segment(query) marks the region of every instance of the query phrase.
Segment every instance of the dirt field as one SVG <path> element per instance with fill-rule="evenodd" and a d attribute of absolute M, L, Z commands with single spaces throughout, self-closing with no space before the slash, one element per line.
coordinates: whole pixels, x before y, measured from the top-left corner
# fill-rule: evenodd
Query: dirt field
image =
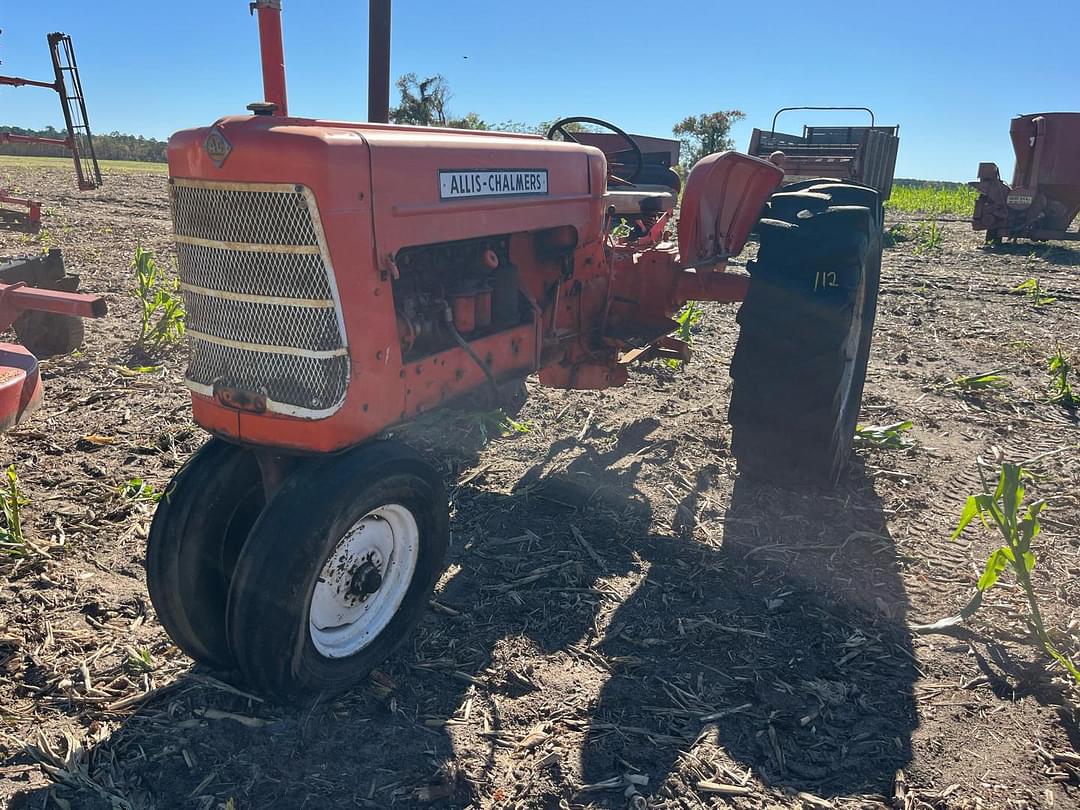
<path fill-rule="evenodd" d="M 1057 344 L 1080 360 L 1080 247 L 1016 245 L 989 255 L 965 223 L 946 223 L 941 248 L 921 255 L 912 241 L 888 249 L 863 423 L 915 422 L 910 450 L 865 450 L 835 493 L 793 492 L 749 484 L 736 475 L 726 422 L 735 307 L 712 305 L 695 337 L 696 360 L 683 370 L 641 366 L 623 390 L 572 394 L 535 387 L 522 415 L 530 430 L 484 444 L 475 416 L 411 427 L 406 436 L 444 472 L 453 498 L 451 562 L 419 632 L 359 690 L 301 711 L 254 700 L 192 666 L 160 629 L 145 593 L 143 556 L 153 505 L 119 495 L 121 484 L 138 477 L 160 488 L 206 437 L 190 420 L 181 347 L 150 362 L 131 353 L 139 325 L 128 266 L 137 243 L 171 257 L 163 176 L 118 172 L 101 191 L 79 195 L 62 169 L 3 167 L 3 178 L 46 199 L 46 229 L 37 238 L 0 230 L 0 256 L 59 246 L 86 288 L 109 297 L 109 318 L 88 324 L 83 352 L 44 363 L 48 403 L 30 422 L 0 438 L 0 460 L 18 467 L 30 539 L 46 554 L 0 559 L 0 808 L 311 808 L 416 806 L 495 808 L 1080 808 L 1079 691 L 1034 646 L 1024 624 L 1021 594 L 1007 574 L 974 618 L 951 635 L 913 635 L 910 626 L 953 614 L 967 602 L 995 538 L 979 527 L 948 541 L 966 497 L 980 487 L 975 458 L 1035 459 L 1029 494 L 1049 499 L 1034 575 L 1046 618 L 1062 651 L 1080 652 L 1080 431 L 1075 414 L 1047 402 L 1046 358 Z M 1001 368 L 1010 385 L 1001 390 L 967 395 L 946 385 L 955 376 Z M 1059 300 L 1041 308 L 1007 290 L 1033 276 Z M 128 365 L 161 365 L 149 374 L 124 371 Z"/>

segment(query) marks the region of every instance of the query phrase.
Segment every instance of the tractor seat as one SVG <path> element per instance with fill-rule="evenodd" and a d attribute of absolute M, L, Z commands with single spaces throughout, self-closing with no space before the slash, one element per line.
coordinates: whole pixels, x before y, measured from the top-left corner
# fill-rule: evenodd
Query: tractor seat
<path fill-rule="evenodd" d="M 673 210 L 677 201 L 677 194 L 670 187 L 662 185 L 637 185 L 625 187 L 618 187 L 608 190 L 604 196 L 605 206 L 614 206 L 616 215 L 629 216 L 651 215 Z"/>

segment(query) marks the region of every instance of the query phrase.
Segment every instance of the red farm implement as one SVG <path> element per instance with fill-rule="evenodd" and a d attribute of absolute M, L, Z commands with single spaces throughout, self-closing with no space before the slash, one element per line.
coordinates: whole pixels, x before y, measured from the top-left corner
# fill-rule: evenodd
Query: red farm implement
<path fill-rule="evenodd" d="M 546 136 L 388 125 L 387 121 L 389 1 L 372 0 L 369 124 L 319 120 L 287 115 L 279 0 L 257 0 L 266 98 L 248 108 L 254 113 L 179 132 L 169 142 L 170 191 L 179 276 L 186 303 L 190 358 L 186 374 L 195 420 L 214 436 L 176 475 L 158 505 L 148 540 L 147 579 L 156 614 L 179 647 L 207 666 L 237 671 L 258 691 L 301 698 L 351 687 L 402 641 L 425 610 L 450 540 L 448 499 L 439 473 L 413 449 L 382 436 L 391 427 L 446 406 L 509 407 L 530 374 L 543 386 L 594 390 L 627 384 L 629 364 L 658 357 L 689 358 L 689 346 L 673 337 L 676 315 L 688 301 L 740 302 L 738 343 L 732 362 L 732 450 L 743 474 L 786 483 L 832 485 L 849 458 L 869 353 L 880 271 L 882 207 L 879 191 L 841 176 L 813 179 L 777 192 L 785 172 L 766 159 L 730 152 L 709 155 L 692 167 L 683 186 L 677 229 L 672 224 L 679 186 L 669 141 L 641 139 L 599 119 L 588 119 L 605 137 L 573 131 L 580 118 L 558 120 Z M 754 230 L 761 244 L 748 274 L 727 267 Z"/>
<path fill-rule="evenodd" d="M 81 345 L 83 336 L 82 317 L 103 317 L 106 313 L 106 301 L 100 297 L 76 292 L 79 278 L 65 273 L 62 257 L 57 249 L 45 254 L 28 258 L 0 259 L 0 333 L 13 328 L 22 345 L 0 342 L 0 433 L 22 421 L 41 404 L 42 390 L 36 355 L 47 356 L 69 352 Z"/>
<path fill-rule="evenodd" d="M 986 231 L 986 241 L 991 244 L 999 244 L 1002 238 L 1023 238 L 1035 240 L 1079 240 L 1080 232 L 1068 230 L 1080 211 L 1080 113 L 1040 113 L 1015 117 L 1009 129 L 1016 160 L 1011 186 L 1003 182 L 997 164 L 989 162 L 979 163 L 978 180 L 968 183 L 979 192 L 972 221 L 973 229 Z"/>
<path fill-rule="evenodd" d="M 0 131 L 0 144 L 27 144 L 58 147 L 70 153 L 74 164 L 77 186 L 82 191 L 95 189 L 101 185 L 102 179 L 93 144 L 79 72 L 70 35 L 56 32 L 47 36 L 54 74 L 53 81 L 41 81 L 17 77 L 0 75 L 0 86 L 45 88 L 56 92 L 60 100 L 65 126 L 66 138 L 54 138 Z M 0 203 L 27 209 L 25 224 L 32 229 L 39 228 L 41 219 L 41 202 L 15 194 L 0 187 Z"/>

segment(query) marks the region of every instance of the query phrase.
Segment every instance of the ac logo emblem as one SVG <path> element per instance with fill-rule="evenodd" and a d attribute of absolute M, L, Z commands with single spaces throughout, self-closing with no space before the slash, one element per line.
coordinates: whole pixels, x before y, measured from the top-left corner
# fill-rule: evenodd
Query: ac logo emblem
<path fill-rule="evenodd" d="M 221 168 L 224 162 L 231 152 L 233 148 L 221 131 L 214 127 L 209 133 L 204 143 L 204 149 L 217 168 Z"/>

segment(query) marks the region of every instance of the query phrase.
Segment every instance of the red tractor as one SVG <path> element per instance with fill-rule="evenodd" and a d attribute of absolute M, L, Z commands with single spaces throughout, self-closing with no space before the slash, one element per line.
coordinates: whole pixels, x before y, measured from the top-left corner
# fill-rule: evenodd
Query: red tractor
<path fill-rule="evenodd" d="M 190 364 L 186 373 L 195 420 L 214 436 L 174 476 L 149 531 L 147 568 L 150 596 L 163 624 L 181 650 L 211 667 L 239 671 L 255 690 L 290 698 L 347 689 L 389 654 L 423 613 L 442 567 L 449 539 L 447 494 L 436 470 L 410 447 L 382 437 L 387 429 L 445 405 L 506 402 L 533 373 L 543 386 L 597 390 L 626 384 L 628 363 L 665 355 L 689 356 L 687 346 L 671 338 L 673 317 L 688 300 L 742 302 L 738 345 L 731 363 L 733 450 L 743 473 L 786 483 L 835 484 L 850 452 L 868 358 L 879 280 L 882 214 L 878 192 L 849 182 L 813 180 L 778 189 L 783 171 L 767 161 L 731 152 L 704 157 L 685 178 L 675 244 L 669 238 L 676 198 L 664 172 L 647 172 L 640 143 L 614 125 L 593 121 L 612 134 L 611 162 L 600 148 L 576 142 L 568 120 L 557 122 L 547 136 L 312 120 L 287 115 L 278 0 L 258 0 L 266 101 L 251 106 L 252 113 L 175 134 L 169 142 L 170 189 L 179 274 L 187 305 Z M 761 242 L 749 276 L 727 271 L 726 261 L 741 251 L 752 230 Z M 371 27 L 376 45 L 385 45 L 388 22 Z M 386 64 L 371 79 L 385 83 Z"/>

